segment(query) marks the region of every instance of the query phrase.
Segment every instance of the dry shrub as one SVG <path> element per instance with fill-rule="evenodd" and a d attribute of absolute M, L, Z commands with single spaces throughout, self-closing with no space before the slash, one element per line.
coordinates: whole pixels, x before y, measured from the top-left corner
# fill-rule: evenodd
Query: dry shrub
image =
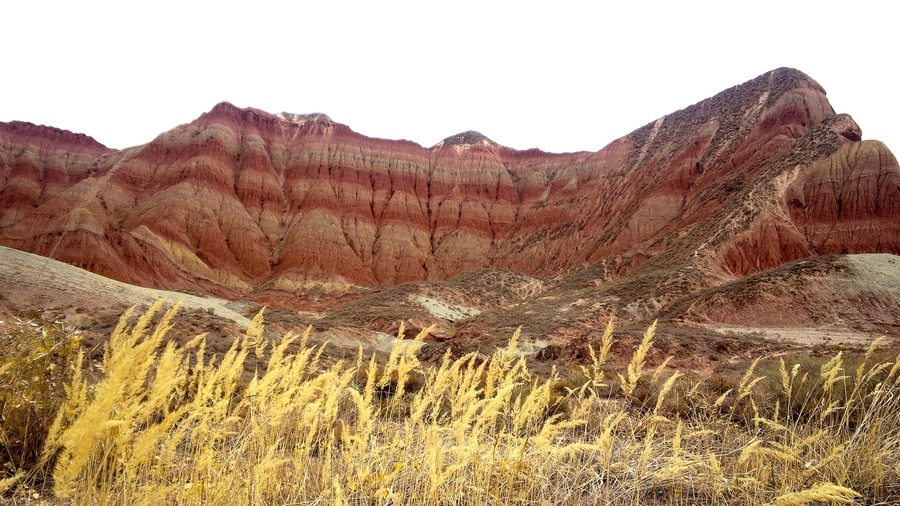
<path fill-rule="evenodd" d="M 0 449 L 0 479 L 6 478 L 21 470 L 34 470 L 40 458 L 47 432 L 66 395 L 64 387 L 71 381 L 75 363 L 81 361 L 78 357 L 81 338 L 64 324 L 37 320 L 17 320 L 7 324 L 0 336 Z"/>

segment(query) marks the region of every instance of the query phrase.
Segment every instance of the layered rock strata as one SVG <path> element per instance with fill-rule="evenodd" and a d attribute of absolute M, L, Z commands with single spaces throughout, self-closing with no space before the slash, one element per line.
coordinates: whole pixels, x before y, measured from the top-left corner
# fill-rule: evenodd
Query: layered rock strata
<path fill-rule="evenodd" d="M 222 103 L 190 123 L 165 132 L 146 145 L 118 151 L 105 148 L 88 137 L 25 123 L 0 124 L 0 244 L 58 259 L 117 280 L 151 287 L 184 290 L 305 307 L 325 307 L 373 288 L 420 280 L 442 280 L 473 269 L 502 268 L 551 279 L 592 265 L 598 279 L 611 279 L 650 268 L 694 268 L 725 278 L 756 272 L 805 256 L 835 253 L 900 252 L 900 168 L 891 152 L 878 141 L 863 141 L 860 129 L 848 115 L 835 115 L 820 84 L 797 70 L 777 69 L 649 124 L 595 152 L 552 154 L 536 150 L 518 151 L 500 146 L 475 131 L 455 135 L 428 149 L 411 142 L 368 138 L 322 115 L 272 114 Z"/>

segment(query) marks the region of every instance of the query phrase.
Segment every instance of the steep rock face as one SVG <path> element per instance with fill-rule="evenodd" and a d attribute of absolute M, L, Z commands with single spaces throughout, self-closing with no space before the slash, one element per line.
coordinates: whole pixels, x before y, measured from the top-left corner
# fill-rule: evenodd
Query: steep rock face
<path fill-rule="evenodd" d="M 87 136 L 49 127 L 35 125 L 23 122 L 0 123 L 0 175 L 0 228 L 14 224 L 41 203 L 51 199 L 70 186 L 90 176 L 96 169 L 95 161 L 114 152 Z"/>
<path fill-rule="evenodd" d="M 726 277 L 765 269 L 804 256 L 837 252 L 898 252 L 898 162 L 881 143 L 861 140 L 861 132 L 848 116 L 834 114 L 820 85 L 799 71 L 780 68 L 647 125 L 594 153 L 549 154 L 537 150 L 517 151 L 498 145 L 477 132 L 463 132 L 428 149 L 410 142 L 367 138 L 323 115 L 272 114 L 222 103 L 190 123 L 162 134 L 148 144 L 122 151 L 109 150 L 86 137 L 22 123 L 0 124 L 0 244 L 48 256 L 130 283 L 321 308 L 371 288 L 419 280 L 442 280 L 473 269 L 502 268 L 545 277 L 560 276 L 588 266 L 602 266 L 602 280 L 657 268 L 713 270 Z"/>
<path fill-rule="evenodd" d="M 614 261 L 618 275 L 628 273 L 657 252 L 660 238 L 706 219 L 748 185 L 753 183 L 770 163 L 810 128 L 834 114 L 821 87 L 801 73 L 787 69 L 778 69 L 692 106 L 664 117 L 615 142 L 590 158 L 582 177 L 567 174 L 565 191 L 549 194 L 546 200 L 528 211 L 509 243 L 500 245 L 500 256 L 508 267 L 526 269 L 520 250 L 548 251 L 555 264 L 545 265 L 537 274 L 552 275 L 571 264 L 592 264 L 608 256 L 619 256 Z M 546 219 L 556 213 L 564 215 L 576 209 L 579 215 L 556 220 Z M 528 230 L 535 222 L 544 224 L 532 232 Z M 567 166 L 579 170 L 579 164 L 571 163 Z"/>
<path fill-rule="evenodd" d="M 807 167 L 785 190 L 784 199 L 792 221 L 802 232 L 811 249 L 819 254 L 838 254 L 850 252 L 869 253 L 884 251 L 897 251 L 900 246 L 900 174 L 897 160 L 884 144 L 877 141 L 847 142 L 827 158 L 819 160 Z"/>
<path fill-rule="evenodd" d="M 834 115 L 813 128 L 781 156 L 770 165 L 751 189 L 743 193 L 725 223 L 745 223 L 736 226 L 718 252 L 728 270 L 741 275 L 759 271 L 812 255 L 888 252 L 898 252 L 898 199 L 900 195 L 900 168 L 894 156 L 878 141 L 860 141 L 861 132 L 857 124 L 847 115 Z"/>

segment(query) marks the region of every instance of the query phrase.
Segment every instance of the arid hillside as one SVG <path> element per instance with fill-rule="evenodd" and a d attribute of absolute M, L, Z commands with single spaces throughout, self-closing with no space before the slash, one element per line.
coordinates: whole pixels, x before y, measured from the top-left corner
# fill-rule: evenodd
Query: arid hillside
<path fill-rule="evenodd" d="M 595 153 L 554 154 L 506 149 L 474 131 L 454 136 L 428 149 L 409 142 L 367 138 L 321 115 L 272 114 L 222 103 L 192 122 L 170 130 L 145 145 L 119 151 L 108 150 L 87 137 L 24 123 L 0 125 L 0 244 L 58 259 L 114 279 L 145 286 L 260 299 L 273 304 L 327 307 L 344 297 L 409 281 L 439 281 L 473 269 L 500 268 L 548 278 L 602 262 L 608 276 L 630 275 L 652 259 L 669 264 L 698 264 L 723 276 L 745 275 L 815 254 L 900 252 L 900 171 L 891 152 L 877 141 L 861 141 L 861 130 L 848 115 L 835 115 L 821 86 L 798 70 L 778 69 L 651 123 Z"/>
<path fill-rule="evenodd" d="M 729 327 L 836 326 L 848 332 L 893 332 L 898 311 L 895 285 L 884 294 L 866 286 L 873 268 L 895 273 L 894 255 L 900 254 L 900 165 L 881 142 L 862 139 L 862 130 L 848 114 L 835 114 L 821 85 L 798 70 L 779 68 L 652 122 L 595 152 L 557 154 L 506 149 L 478 132 L 462 132 L 428 148 L 410 142 L 368 138 L 322 115 L 272 114 L 222 103 L 190 123 L 174 128 L 146 144 L 116 152 L 86 136 L 23 122 L 0 123 L 0 245 L 58 260 L 131 285 L 234 300 L 241 308 L 271 307 L 275 326 L 314 323 L 321 332 L 394 332 L 402 319 L 415 329 L 437 323 L 433 340 L 484 343 L 523 324 L 525 336 L 542 346 L 564 346 L 613 320 L 637 327 L 656 319 L 715 331 Z M 3 297 L 25 283 L 8 271 Z M 841 288 L 845 274 L 852 271 L 856 289 Z M 32 311 L 49 311 L 35 298 Z"/>

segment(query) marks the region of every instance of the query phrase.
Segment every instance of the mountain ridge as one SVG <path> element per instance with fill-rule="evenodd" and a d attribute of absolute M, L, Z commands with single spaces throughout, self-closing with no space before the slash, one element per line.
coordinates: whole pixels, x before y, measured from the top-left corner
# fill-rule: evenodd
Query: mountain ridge
<path fill-rule="evenodd" d="M 52 134 L 38 145 L 8 132 L 22 127 L 0 126 L 0 245 L 56 258 L 121 281 L 157 288 L 186 290 L 310 309 L 325 309 L 378 289 L 411 281 L 437 281 L 477 269 L 507 269 L 547 279 L 594 274 L 593 284 L 646 271 L 680 272 L 702 288 L 814 254 L 900 252 L 898 221 L 900 190 L 897 161 L 883 143 L 862 140 L 861 130 L 848 115 L 835 115 L 820 85 L 800 71 L 782 67 L 652 122 L 594 152 L 551 153 L 502 147 L 478 132 L 462 132 L 427 149 L 413 142 L 366 137 L 322 114 L 274 114 L 221 102 L 192 122 L 171 129 L 145 144 L 117 152 L 73 134 L 57 145 Z M 832 178 L 847 184 L 826 188 Z"/>

